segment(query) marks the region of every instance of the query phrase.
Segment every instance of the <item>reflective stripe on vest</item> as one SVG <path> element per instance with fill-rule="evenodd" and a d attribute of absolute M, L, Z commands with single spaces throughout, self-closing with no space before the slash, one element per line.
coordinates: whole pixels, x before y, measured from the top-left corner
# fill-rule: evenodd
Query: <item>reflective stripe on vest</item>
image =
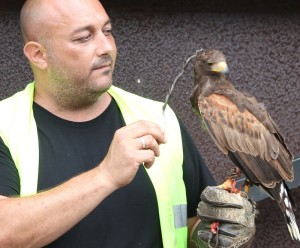
<path fill-rule="evenodd" d="M 154 186 L 157 198 L 164 248 L 182 248 L 187 247 L 187 217 L 186 194 L 183 179 L 182 162 L 183 164 L 182 144 L 179 124 L 173 111 L 168 107 L 166 110 L 164 118 L 162 118 L 162 103 L 140 97 L 113 86 L 108 92 L 116 101 L 121 111 L 127 125 L 141 119 L 153 121 L 165 127 L 168 143 L 160 145 L 160 154 L 151 168 L 146 170 Z M 37 192 L 39 151 L 38 146 L 38 138 L 36 124 L 33 115 L 32 106 L 34 91 L 34 83 L 30 83 L 23 91 L 17 93 L 11 97 L 0 102 L 0 111 L 2 118 L 0 125 L 0 135 L 5 143 L 9 148 L 13 159 L 19 172 L 21 189 L 21 196 L 33 195 Z"/>

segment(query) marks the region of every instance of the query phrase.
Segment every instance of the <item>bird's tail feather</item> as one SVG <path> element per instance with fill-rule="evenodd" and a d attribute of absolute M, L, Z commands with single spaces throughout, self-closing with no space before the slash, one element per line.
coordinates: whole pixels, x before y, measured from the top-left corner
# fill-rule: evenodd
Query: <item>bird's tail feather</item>
<path fill-rule="evenodd" d="M 300 242 L 300 235 L 299 231 L 294 214 L 291 217 L 290 213 L 284 213 L 287 224 L 289 232 L 293 240 L 296 240 Z"/>
<path fill-rule="evenodd" d="M 293 240 L 296 240 L 300 242 L 300 235 L 294 212 L 293 201 L 290 194 L 289 195 L 288 189 L 284 182 L 283 182 L 279 184 L 274 188 L 279 187 L 279 192 L 279 199 L 276 199 L 277 197 L 274 199 L 278 202 L 281 209 L 285 218 L 288 228 L 288 229 Z"/>

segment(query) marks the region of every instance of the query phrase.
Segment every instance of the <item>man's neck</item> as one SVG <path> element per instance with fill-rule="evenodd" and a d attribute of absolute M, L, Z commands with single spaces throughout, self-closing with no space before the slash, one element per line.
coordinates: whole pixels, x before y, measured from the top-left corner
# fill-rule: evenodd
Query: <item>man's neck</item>
<path fill-rule="evenodd" d="M 95 118 L 105 111 L 105 110 L 109 105 L 111 101 L 111 96 L 106 92 L 100 96 L 96 102 L 88 106 L 85 106 L 81 108 L 72 109 L 68 109 L 61 106 L 59 106 L 52 102 L 47 101 L 43 98 L 41 97 L 37 94 L 35 94 L 34 101 L 41 106 L 53 114 L 63 119 L 76 122 L 82 122 L 91 120 Z"/>

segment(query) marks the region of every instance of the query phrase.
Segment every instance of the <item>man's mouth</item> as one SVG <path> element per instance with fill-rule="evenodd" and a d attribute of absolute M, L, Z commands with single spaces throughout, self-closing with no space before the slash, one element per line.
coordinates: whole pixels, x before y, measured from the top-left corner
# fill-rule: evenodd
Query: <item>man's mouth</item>
<path fill-rule="evenodd" d="M 112 58 L 110 56 L 106 56 L 99 59 L 101 60 L 97 62 L 99 63 L 95 63 L 93 67 L 91 68 L 94 70 L 106 70 L 110 69 L 111 71 L 112 65 Z"/>
<path fill-rule="evenodd" d="M 111 69 L 111 67 L 109 66 L 101 66 L 103 67 L 96 68 L 96 70 L 105 71 L 107 71 Z"/>

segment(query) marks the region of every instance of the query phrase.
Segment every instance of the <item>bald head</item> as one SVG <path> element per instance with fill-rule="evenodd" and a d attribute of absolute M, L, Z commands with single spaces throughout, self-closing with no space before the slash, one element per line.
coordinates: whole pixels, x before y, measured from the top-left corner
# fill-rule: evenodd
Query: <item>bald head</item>
<path fill-rule="evenodd" d="M 37 42 L 46 38 L 50 35 L 51 37 L 51 30 L 55 29 L 59 25 L 69 25 L 65 22 L 68 17 L 70 21 L 74 16 L 79 15 L 82 9 L 91 7 L 95 9 L 99 9 L 104 10 L 101 4 L 98 0 L 63 0 L 65 1 L 57 0 L 27 0 L 24 4 L 21 11 L 20 16 L 20 24 L 23 41 L 25 43 L 29 41 L 37 41 Z"/>
<path fill-rule="evenodd" d="M 27 2 L 26 0 L 21 10 L 20 17 L 20 23 L 21 33 L 23 40 L 24 43 L 28 42 L 30 40 L 34 40 L 32 36 L 31 38 L 30 31 L 29 27 L 32 26 L 33 21 L 34 17 L 36 14 L 33 14 L 33 10 L 34 10 L 35 6 L 35 2 L 40 2 L 36 0 L 28 0 Z M 35 12 L 37 13 L 37 11 L 34 11 Z"/>

